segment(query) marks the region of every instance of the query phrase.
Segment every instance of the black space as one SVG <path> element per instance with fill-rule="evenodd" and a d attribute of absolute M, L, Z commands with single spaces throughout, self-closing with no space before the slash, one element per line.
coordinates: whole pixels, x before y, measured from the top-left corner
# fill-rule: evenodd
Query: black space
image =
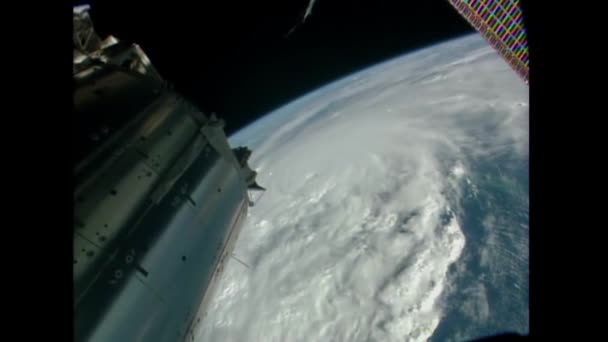
<path fill-rule="evenodd" d="M 139 43 L 163 77 L 175 85 L 177 90 L 196 103 L 205 112 L 215 112 L 227 122 L 226 131 L 230 134 L 287 102 L 334 80 L 371 65 L 416 49 L 474 31 L 445 0 L 406 1 L 317 0 L 307 21 L 295 29 L 291 35 L 286 35 L 301 19 L 307 7 L 307 0 L 290 1 L 194 2 L 186 4 L 168 2 L 130 1 L 90 1 L 90 13 L 98 33 L 103 38 L 111 34 L 119 39 Z"/>

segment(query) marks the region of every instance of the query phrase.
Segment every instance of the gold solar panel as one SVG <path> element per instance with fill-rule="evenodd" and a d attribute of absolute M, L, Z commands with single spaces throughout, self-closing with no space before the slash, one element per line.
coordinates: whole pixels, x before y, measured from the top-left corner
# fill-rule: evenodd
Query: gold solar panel
<path fill-rule="evenodd" d="M 526 31 L 523 24 L 522 13 L 518 0 L 448 0 L 471 25 L 484 36 L 487 41 L 500 53 L 511 66 L 524 80 L 527 85 L 529 74 L 529 66 L 528 45 L 526 37 Z"/>

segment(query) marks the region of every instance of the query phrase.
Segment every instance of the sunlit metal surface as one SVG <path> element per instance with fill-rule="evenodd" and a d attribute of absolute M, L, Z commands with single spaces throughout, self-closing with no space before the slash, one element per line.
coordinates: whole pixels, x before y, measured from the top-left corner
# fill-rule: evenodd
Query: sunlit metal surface
<path fill-rule="evenodd" d="M 256 174 L 247 164 L 251 151 L 244 147 L 231 149 L 223 130 L 223 121 L 203 114 L 194 105 L 174 91 L 159 75 L 141 49 L 136 44 L 128 44 L 111 37 L 101 41 L 95 33 L 85 6 L 74 10 L 74 111 L 73 115 L 74 211 L 73 275 L 74 283 L 75 341 L 184 341 L 192 338 L 194 329 L 205 315 L 207 306 L 237 239 L 251 201 L 248 191 L 264 189 L 255 182 Z"/>

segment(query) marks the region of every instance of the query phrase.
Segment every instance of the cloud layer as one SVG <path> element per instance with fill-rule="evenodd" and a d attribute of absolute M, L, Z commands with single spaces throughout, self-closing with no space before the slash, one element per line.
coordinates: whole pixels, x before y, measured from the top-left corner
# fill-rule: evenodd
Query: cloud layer
<path fill-rule="evenodd" d="M 234 253 L 251 266 L 247 269 L 237 262 L 229 263 L 216 296 L 197 336 L 199 341 L 425 341 L 432 335 L 443 316 L 442 294 L 449 285 L 448 269 L 461 255 L 466 245 L 460 201 L 464 187 L 473 187 L 474 181 L 469 178 L 472 161 L 499 153 L 513 153 L 527 159 L 527 89 L 503 61 L 479 37 L 473 36 L 436 46 L 383 64 L 337 82 L 281 109 L 231 139 L 238 144 L 256 140 L 251 163 L 259 172 L 259 182 L 269 190 L 251 211 Z M 481 318 L 488 315 L 488 308 L 481 305 L 467 309 Z M 484 289 L 476 289 L 475 296 L 484 296 Z M 279 121 L 269 131 L 263 128 Z M 292 120 L 278 119 L 290 115 Z"/>

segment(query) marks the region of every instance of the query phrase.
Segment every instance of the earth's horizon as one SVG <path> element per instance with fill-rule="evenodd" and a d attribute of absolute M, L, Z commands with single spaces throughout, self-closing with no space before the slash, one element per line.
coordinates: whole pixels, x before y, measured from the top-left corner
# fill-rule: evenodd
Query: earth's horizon
<path fill-rule="evenodd" d="M 233 254 L 250 266 L 229 262 L 205 320 L 197 332 L 198 341 L 463 341 L 506 332 L 529 333 L 528 168 L 528 88 L 481 36 L 472 34 L 410 53 L 366 69 L 314 91 L 278 109 L 229 137 L 232 145 L 245 145 L 254 150 L 249 164 L 258 171 L 258 183 L 268 189 L 251 209 Z"/>

